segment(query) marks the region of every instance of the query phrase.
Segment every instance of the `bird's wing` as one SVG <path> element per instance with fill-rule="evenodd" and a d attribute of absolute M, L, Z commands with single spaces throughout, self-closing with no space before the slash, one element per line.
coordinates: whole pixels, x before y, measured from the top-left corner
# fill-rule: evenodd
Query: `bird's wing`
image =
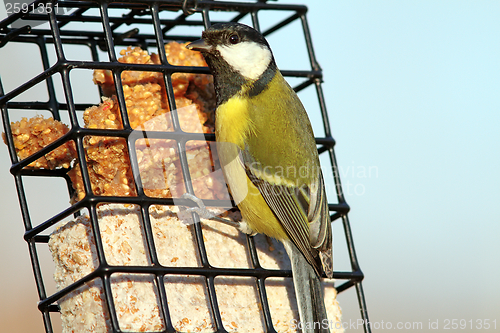
<path fill-rule="evenodd" d="M 254 170 L 255 166 L 261 165 L 256 162 L 246 148 L 245 150 L 240 151 L 240 159 L 251 182 L 258 188 L 260 193 L 279 221 L 290 239 L 314 268 L 319 277 L 321 274 L 321 262 L 318 252 L 322 250 L 325 241 L 328 241 L 329 223 L 322 223 L 321 218 L 324 218 L 324 210 L 321 201 L 325 199 L 323 184 L 322 179 L 318 180 L 319 184 L 313 184 L 314 190 L 318 189 L 323 193 L 311 195 L 311 187 L 304 185 L 300 187 L 283 185 L 276 185 L 256 175 L 264 175 L 260 170 Z"/>
<path fill-rule="evenodd" d="M 333 276 L 333 251 L 331 222 L 328 207 L 322 172 L 320 170 L 318 178 L 318 182 L 314 183 L 310 192 L 310 202 L 308 218 L 309 222 L 311 239 L 311 246 L 319 251 L 322 264 L 327 277 L 332 278 Z"/>

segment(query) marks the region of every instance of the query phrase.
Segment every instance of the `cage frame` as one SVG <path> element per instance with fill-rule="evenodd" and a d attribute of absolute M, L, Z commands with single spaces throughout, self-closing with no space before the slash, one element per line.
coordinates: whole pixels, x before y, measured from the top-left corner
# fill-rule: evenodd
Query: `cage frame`
<path fill-rule="evenodd" d="M 328 154 L 335 184 L 338 204 L 328 204 L 331 222 L 342 221 L 352 270 L 346 272 L 334 271 L 334 279 L 348 280 L 336 287 L 338 294 L 354 286 L 356 290 L 361 317 L 364 323 L 369 322 L 362 282 L 364 276 L 358 263 L 348 216 L 349 207 L 343 193 L 334 149 L 335 141 L 332 135 L 322 87 L 323 75 L 314 53 L 311 35 L 306 17 L 307 7 L 303 5 L 271 4 L 264 1 L 249 3 L 210 1 L 196 1 L 188 9 L 189 1 L 129 0 L 62 1 L 52 0 L 36 0 L 32 4 L 58 5 L 64 8 L 77 8 L 69 15 L 60 15 L 52 11 L 47 14 L 21 13 L 13 14 L 0 23 L 0 49 L 10 41 L 36 44 L 40 51 L 44 71 L 6 94 L 0 81 L 0 104 L 4 129 L 6 133 L 8 149 L 12 164 L 10 171 L 14 177 L 25 229 L 24 238 L 27 242 L 39 298 L 38 308 L 42 314 L 46 332 L 53 332 L 50 314 L 59 311 L 57 300 L 93 279 L 102 279 L 107 308 L 113 332 L 121 332 L 116 314 L 111 288 L 111 275 L 115 273 L 141 273 L 154 275 L 156 289 L 159 294 L 161 314 L 166 332 L 176 332 L 170 319 L 165 288 L 163 281 L 165 274 L 191 274 L 205 277 L 212 315 L 217 332 L 225 332 L 217 302 L 214 280 L 218 275 L 255 277 L 267 332 L 274 332 L 266 294 L 265 279 L 271 277 L 291 277 L 291 270 L 270 270 L 261 268 L 252 236 L 247 239 L 253 269 L 239 269 L 216 268 L 210 265 L 204 245 L 200 223 L 194 225 L 200 262 L 203 267 L 165 267 L 159 263 L 155 248 L 148 211 L 151 205 L 178 205 L 193 206 L 192 202 L 183 198 L 156 198 L 145 196 L 140 177 L 136 177 L 137 197 L 98 196 L 93 194 L 87 169 L 83 139 L 87 135 L 126 138 L 133 174 L 140 175 L 133 142 L 138 139 L 129 123 L 122 86 L 121 71 L 150 71 L 163 73 L 174 132 L 148 132 L 147 138 L 176 139 L 186 191 L 194 195 L 185 150 L 185 143 L 190 140 L 215 141 L 215 135 L 187 133 L 180 129 L 172 86 L 171 75 L 178 72 L 209 74 L 208 68 L 183 66 L 175 66 L 168 64 L 164 48 L 158 47 L 161 65 L 122 64 L 118 62 L 114 46 L 135 43 L 147 48 L 149 39 L 155 45 L 165 45 L 165 39 L 190 41 L 196 39 L 186 36 L 165 35 L 172 27 L 184 24 L 198 24 L 206 28 L 211 24 L 210 11 L 240 12 L 231 21 L 238 21 L 249 14 L 255 29 L 260 30 L 258 12 L 264 10 L 286 10 L 296 12 L 263 32 L 264 37 L 299 19 L 304 34 L 311 70 L 282 71 L 284 76 L 303 78 L 303 82 L 293 88 L 297 92 L 311 85 L 315 87 L 321 113 L 325 136 L 316 138 L 319 154 Z M 76 217 L 85 207 L 89 213 L 100 266 L 92 273 L 52 295 L 47 295 L 39 262 L 36 245 L 48 243 L 49 239 L 43 232 L 63 219 L 72 215 Z M 23 177 L 59 177 L 65 180 L 70 194 L 74 192 L 66 169 L 46 170 L 25 170 L 27 165 L 68 141 L 75 141 L 86 193 L 85 198 L 45 221 L 33 226 L 23 184 Z M 141 209 L 141 224 L 146 236 L 148 257 L 152 266 L 111 266 L 106 261 L 97 218 L 97 205 L 101 203 L 118 203 L 139 205 Z M 69 71 L 77 69 L 107 69 L 112 71 L 124 129 L 119 130 L 89 129 L 80 127 L 75 112 L 84 110 L 92 104 L 74 103 Z M 60 110 L 67 112 L 71 123 L 69 132 L 43 149 L 21 161 L 16 154 L 10 126 L 9 109 L 42 109 L 50 111 L 54 120 L 60 120 Z M 11 102 L 13 98 L 42 81 L 46 82 L 49 98 L 47 102 Z M 90 48 L 93 61 L 79 61 L 69 60 L 64 56 L 63 43 L 83 44 Z M 133 29 L 124 34 L 114 32 L 117 28 L 134 20 L 145 20 L 154 27 L 155 35 L 140 35 Z M 63 30 L 64 26 L 70 22 L 99 21 L 103 26 L 103 33 Z M 34 28 L 27 26 L 15 29 L 7 26 L 20 18 L 50 22 L 50 30 Z M 52 78 L 57 72 L 61 75 L 66 103 L 58 103 Z M 124 8 L 130 10 L 129 15 L 121 18 L 109 16 L 109 8 Z M 174 20 L 160 19 L 159 13 L 164 10 L 181 11 Z M 53 43 L 58 61 L 51 67 L 46 45 Z M 99 61 L 97 48 L 107 49 L 109 62 Z M 85 16 L 86 11 L 92 8 L 99 8 L 100 16 Z M 202 21 L 185 21 L 193 13 L 201 13 Z M 202 200 L 208 206 L 221 206 L 217 200 Z M 146 19 L 137 17 L 140 13 L 149 9 L 150 17 Z M 364 332 L 371 332 L 370 325 L 363 325 Z M 193 218 L 199 222 L 198 216 L 193 213 Z M 71 40 L 77 36 L 86 38 Z"/>

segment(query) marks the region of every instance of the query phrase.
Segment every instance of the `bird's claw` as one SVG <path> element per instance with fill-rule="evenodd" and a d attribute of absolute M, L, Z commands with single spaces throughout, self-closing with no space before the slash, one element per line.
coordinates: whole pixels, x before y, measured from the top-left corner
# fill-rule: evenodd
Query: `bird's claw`
<path fill-rule="evenodd" d="M 192 207 L 186 208 L 184 212 L 187 213 L 197 213 L 200 217 L 201 218 L 208 219 L 212 219 L 216 217 L 215 214 L 211 213 L 206 207 L 202 200 L 194 195 L 189 193 L 184 193 L 181 197 L 181 198 L 186 199 L 188 199 L 194 202 L 197 206 L 198 207 Z"/>
<path fill-rule="evenodd" d="M 239 222 L 235 222 L 218 216 L 208 210 L 202 200 L 194 195 L 189 193 L 184 193 L 181 198 L 190 200 L 194 202 L 198 207 L 190 207 L 185 209 L 183 213 L 197 213 L 201 218 L 221 222 L 235 227 L 239 227 Z"/>

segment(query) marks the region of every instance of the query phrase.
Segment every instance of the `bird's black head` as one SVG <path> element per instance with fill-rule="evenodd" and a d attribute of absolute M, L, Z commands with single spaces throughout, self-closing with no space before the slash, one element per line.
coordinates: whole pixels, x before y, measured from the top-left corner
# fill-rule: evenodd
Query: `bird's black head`
<path fill-rule="evenodd" d="M 268 43 L 261 33 L 254 29 L 246 25 L 238 23 L 219 23 L 212 26 L 202 33 L 202 39 L 193 42 L 187 45 L 188 49 L 201 51 L 215 75 L 225 72 L 236 72 L 243 76 L 245 79 L 254 81 L 258 79 L 270 65 L 274 66 L 274 59 Z"/>
<path fill-rule="evenodd" d="M 276 73 L 277 69 L 271 50 L 267 41 L 258 31 L 246 25 L 238 23 L 219 23 L 212 26 L 202 33 L 202 38 L 187 45 L 188 49 L 200 51 L 203 55 L 214 77 L 218 106 L 233 95 L 244 92 L 251 96 L 255 96 L 265 89 Z"/>
<path fill-rule="evenodd" d="M 206 44 L 212 48 L 222 45 L 229 47 L 242 43 L 255 43 L 264 48 L 270 49 L 269 45 L 265 38 L 256 30 L 246 25 L 239 23 L 227 22 L 229 23 L 221 23 L 213 25 L 202 34 L 202 38 Z"/>

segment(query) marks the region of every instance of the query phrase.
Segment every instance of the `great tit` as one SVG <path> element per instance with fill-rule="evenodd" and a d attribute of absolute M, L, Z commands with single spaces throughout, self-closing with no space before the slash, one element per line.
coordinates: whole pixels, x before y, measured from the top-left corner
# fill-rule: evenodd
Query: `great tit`
<path fill-rule="evenodd" d="M 327 317 L 320 280 L 322 270 L 330 279 L 333 274 L 332 234 L 325 190 L 313 130 L 306 112 L 297 95 L 285 80 L 278 69 L 268 42 L 257 30 L 241 23 L 221 23 L 213 25 L 202 33 L 202 38 L 187 45 L 188 49 L 201 51 L 213 75 L 217 101 L 215 131 L 218 152 L 224 176 L 243 218 L 238 227 L 246 233 L 262 233 L 281 241 L 291 261 L 293 279 L 303 332 L 330 332 L 324 323 Z"/>

